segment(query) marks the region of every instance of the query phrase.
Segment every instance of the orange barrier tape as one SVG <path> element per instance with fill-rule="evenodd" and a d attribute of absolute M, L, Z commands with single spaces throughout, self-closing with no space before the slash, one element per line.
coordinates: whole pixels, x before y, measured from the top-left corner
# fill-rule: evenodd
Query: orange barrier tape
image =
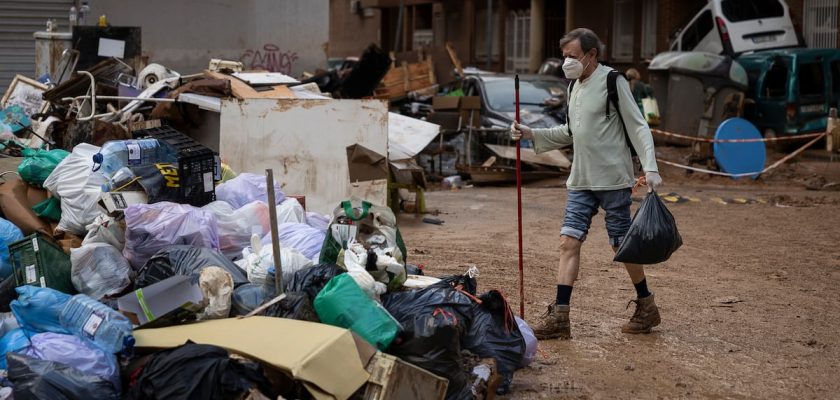
<path fill-rule="evenodd" d="M 651 132 L 659 135 L 694 141 L 713 143 L 740 143 L 765 142 L 786 141 L 820 137 L 826 134 L 824 133 L 816 133 L 770 138 L 748 139 L 715 139 L 695 137 L 664 131 L 657 129 L 651 129 Z"/>

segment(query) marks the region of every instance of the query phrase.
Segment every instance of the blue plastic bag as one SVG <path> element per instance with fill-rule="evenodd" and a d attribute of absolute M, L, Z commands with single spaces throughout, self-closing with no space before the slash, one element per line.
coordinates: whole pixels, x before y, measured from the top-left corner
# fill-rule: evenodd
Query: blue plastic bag
<path fill-rule="evenodd" d="M 12 275 L 13 269 L 10 260 L 9 245 L 16 242 L 25 239 L 20 229 L 10 221 L 0 218 L 0 280 L 4 279 Z"/>
<path fill-rule="evenodd" d="M 12 312 L 22 328 L 35 333 L 49 332 L 65 334 L 71 334 L 61 324 L 59 318 L 65 306 L 70 300 L 72 296 L 52 289 L 26 285 L 16 288 L 19 297 L 11 303 Z"/>
<path fill-rule="evenodd" d="M 120 385 L 120 375 L 116 355 L 107 353 L 95 346 L 90 342 L 77 336 L 52 333 L 47 332 L 34 335 L 30 339 L 31 346 L 20 353 L 31 357 L 46 361 L 54 361 L 74 368 L 86 374 L 99 376 L 109 380 L 119 392 Z"/>
<path fill-rule="evenodd" d="M 25 349 L 30 346 L 30 341 L 26 332 L 22 329 L 18 328 L 10 331 L 0 338 L 0 369 L 7 370 L 7 365 L 6 354 L 12 352 L 18 352 Z"/>

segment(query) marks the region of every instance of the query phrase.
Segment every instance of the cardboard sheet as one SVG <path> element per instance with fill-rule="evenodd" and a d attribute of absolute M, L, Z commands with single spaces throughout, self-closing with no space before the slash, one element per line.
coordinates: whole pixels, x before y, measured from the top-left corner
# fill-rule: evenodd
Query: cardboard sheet
<path fill-rule="evenodd" d="M 135 330 L 136 347 L 161 349 L 176 347 L 191 339 L 195 343 L 216 345 L 238 354 L 267 363 L 302 381 L 316 399 L 347 399 L 369 379 L 369 374 L 365 369 L 353 335 L 349 330 L 315 323 L 287 319 L 257 316 L 241 319 L 232 318 L 157 329 Z"/>
<path fill-rule="evenodd" d="M 421 152 L 438 134 L 440 130 L 440 126 L 432 123 L 394 113 L 389 113 L 388 122 L 389 158 L 392 161 L 404 160 L 412 158 Z"/>
<path fill-rule="evenodd" d="M 388 166 L 386 157 L 359 144 L 346 147 L 350 182 L 365 181 L 370 181 L 388 178 Z"/>

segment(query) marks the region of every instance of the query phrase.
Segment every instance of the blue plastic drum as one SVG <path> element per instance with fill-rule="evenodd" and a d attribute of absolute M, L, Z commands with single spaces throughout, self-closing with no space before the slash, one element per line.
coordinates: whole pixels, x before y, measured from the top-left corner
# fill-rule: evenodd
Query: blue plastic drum
<path fill-rule="evenodd" d="M 738 174 L 756 172 L 751 177 L 756 179 L 764 168 L 766 160 L 766 148 L 764 142 L 748 142 L 744 143 L 730 142 L 716 142 L 713 144 L 714 158 L 722 171 L 732 174 Z M 715 139 L 758 139 L 762 138 L 757 128 L 747 120 L 740 118 L 731 118 L 724 121 L 718 128 L 715 134 Z"/>

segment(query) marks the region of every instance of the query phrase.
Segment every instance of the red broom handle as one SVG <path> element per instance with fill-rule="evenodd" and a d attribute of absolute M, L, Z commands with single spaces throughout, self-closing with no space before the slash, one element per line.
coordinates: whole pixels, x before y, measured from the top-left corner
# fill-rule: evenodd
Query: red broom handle
<path fill-rule="evenodd" d="M 520 308 L 520 318 L 525 319 L 524 281 L 523 256 L 522 225 L 522 196 L 521 191 L 522 187 L 521 166 L 521 139 L 516 142 L 516 173 L 518 230 L 518 255 Z M 516 123 L 520 123 L 519 77 L 517 73 L 515 77 L 515 117 Z"/>

